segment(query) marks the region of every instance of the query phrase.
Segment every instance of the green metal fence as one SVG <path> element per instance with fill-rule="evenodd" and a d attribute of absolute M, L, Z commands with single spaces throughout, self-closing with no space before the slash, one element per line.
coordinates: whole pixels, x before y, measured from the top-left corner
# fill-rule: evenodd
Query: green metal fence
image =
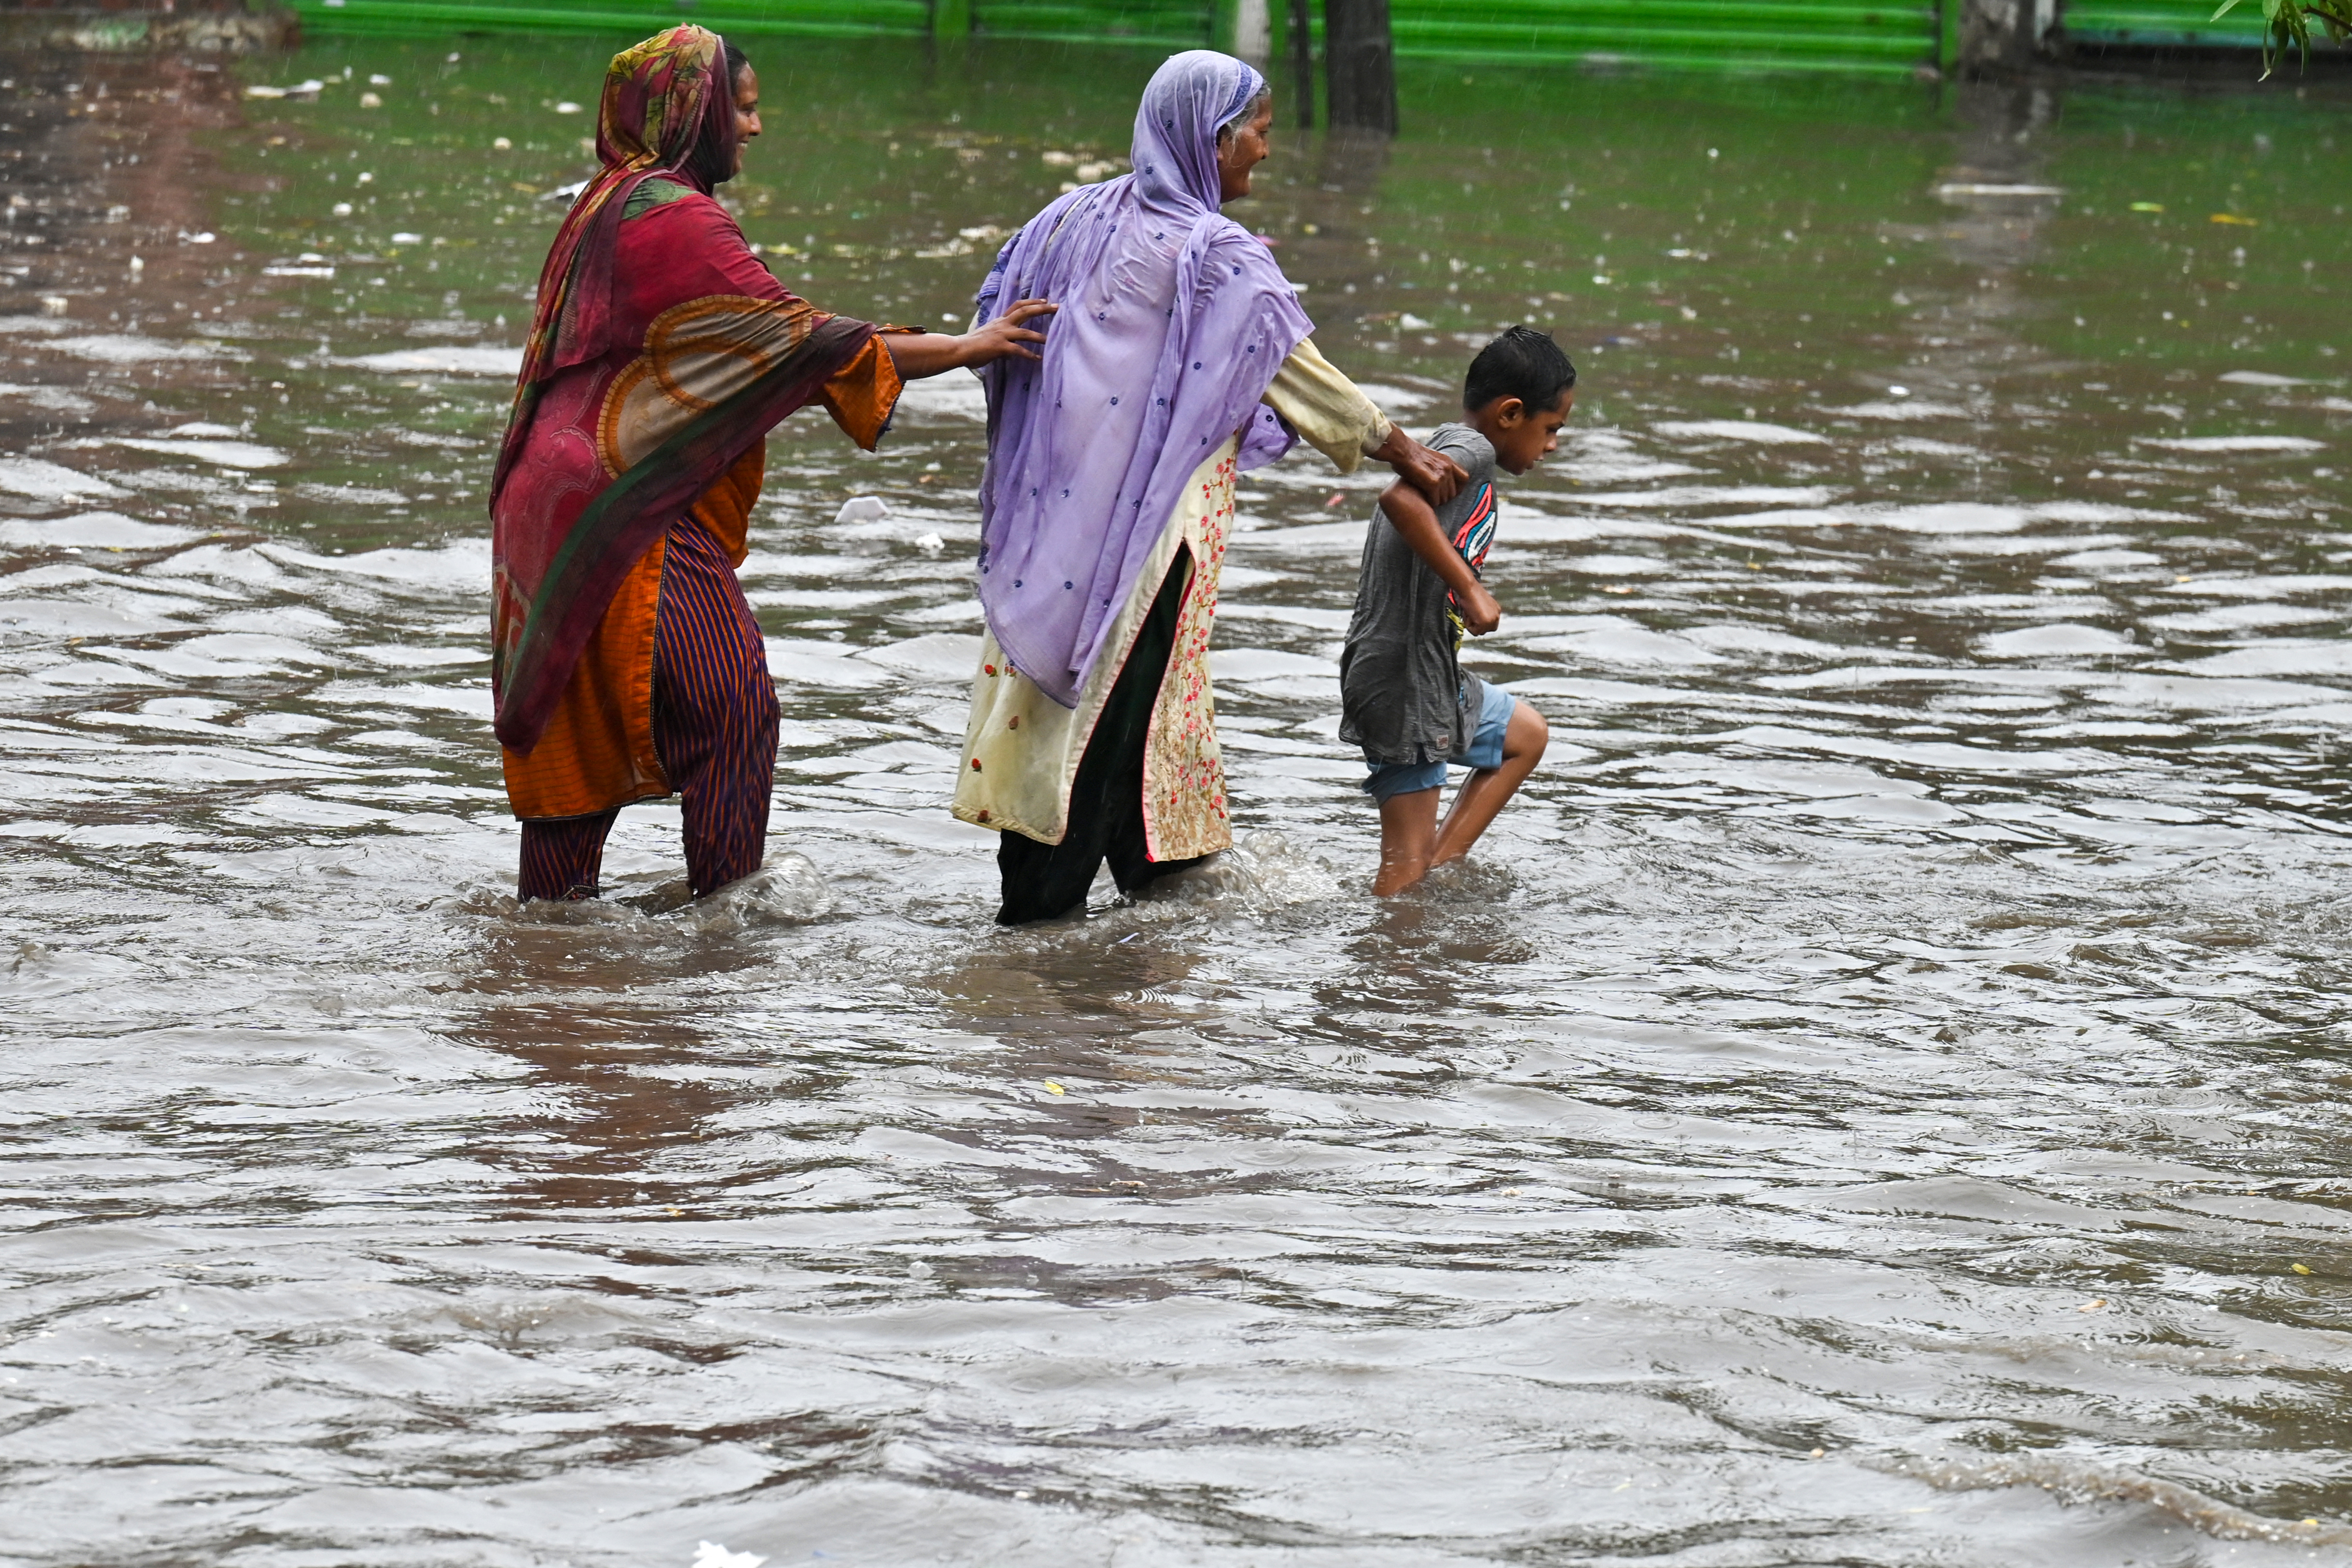
<path fill-rule="evenodd" d="M 1951 63 L 1960 0 L 1391 0 L 1397 51 L 1407 58 L 1501 63 L 1609 65 L 1745 71 L 1804 70 L 1893 76 Z M 307 29 L 319 34 L 448 31 L 644 33 L 688 18 L 739 34 L 980 36 L 1160 44 L 1177 48 L 1228 42 L 1236 0 L 292 0 Z M 2064 14 L 2069 36 L 2094 44 L 2249 46 L 2260 41 L 2260 5 L 2251 0 L 2219 24 L 2209 22 L 2211 0 L 2068 0 Z M 1266 0 L 1280 58 L 1287 0 Z"/>
<path fill-rule="evenodd" d="M 724 32 L 849 36 L 888 34 L 920 36 L 932 30 L 933 6 L 921 0 L 700 0 L 689 8 L 656 0 L 562 0 L 557 5 L 528 0 L 292 0 L 307 33 L 324 35 L 456 32 L 628 33 L 642 36 L 690 19 Z"/>
<path fill-rule="evenodd" d="M 1891 0 L 1392 0 L 1392 29 L 1398 51 L 1410 56 L 1504 61 L 1603 63 L 1614 59 L 1646 65 L 1706 68 L 1813 69 L 1902 74 L 1936 62 L 1938 35 L 1936 7 Z"/>
<path fill-rule="evenodd" d="M 2218 0 L 2069 0 L 2063 14 L 2068 38 L 2081 45 L 2176 47 L 2259 47 L 2263 32 L 2263 8 L 2258 0 L 2246 0 L 2218 22 L 2210 19 Z"/>
<path fill-rule="evenodd" d="M 1802 69 L 1898 75 L 1937 61 L 1939 9 L 1932 0 L 1391 0 L 1395 44 L 1401 56 L 1484 62 L 1626 64 L 1737 70 Z M 743 35 L 960 35 L 1202 46 L 1230 39 L 1234 0 L 694 0 L 692 5 L 632 0 L 292 0 L 307 30 L 318 35 L 440 31 L 645 32 L 688 18 Z M 1268 0 L 1279 58 L 1286 0 Z"/>

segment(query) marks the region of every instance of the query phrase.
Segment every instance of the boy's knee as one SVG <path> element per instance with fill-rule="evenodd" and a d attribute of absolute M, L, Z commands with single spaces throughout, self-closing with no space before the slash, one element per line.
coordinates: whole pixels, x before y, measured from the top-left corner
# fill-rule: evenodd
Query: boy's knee
<path fill-rule="evenodd" d="M 1522 700 L 1517 702 L 1516 709 L 1506 732 L 1507 747 L 1518 753 L 1539 758 L 1549 745 L 1549 724 L 1542 715 L 1528 703 Z"/>

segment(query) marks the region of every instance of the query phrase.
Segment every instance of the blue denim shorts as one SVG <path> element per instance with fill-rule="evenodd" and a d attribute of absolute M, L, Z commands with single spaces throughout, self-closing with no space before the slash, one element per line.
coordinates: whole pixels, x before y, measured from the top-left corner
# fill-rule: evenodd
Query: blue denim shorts
<path fill-rule="evenodd" d="M 1448 764 L 1465 766 L 1475 770 L 1498 768 L 1503 759 L 1506 733 L 1517 700 L 1501 685 L 1484 682 L 1484 697 L 1475 730 L 1468 747 L 1446 759 L 1423 763 L 1368 763 L 1369 775 L 1361 787 L 1377 801 L 1384 802 L 1393 796 L 1444 786 Z"/>

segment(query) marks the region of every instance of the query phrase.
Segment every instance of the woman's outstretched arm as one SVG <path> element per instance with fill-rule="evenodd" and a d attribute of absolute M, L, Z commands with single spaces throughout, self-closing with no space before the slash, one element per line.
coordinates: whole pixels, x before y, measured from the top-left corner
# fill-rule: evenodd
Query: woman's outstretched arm
<path fill-rule="evenodd" d="M 1352 473 L 1365 457 L 1382 461 L 1436 505 L 1451 500 L 1466 480 L 1466 473 L 1450 458 L 1427 448 L 1387 418 L 1354 384 L 1322 356 L 1311 339 L 1303 340 L 1281 365 L 1264 399 L 1297 436 L 1328 455 L 1342 473 Z"/>
<path fill-rule="evenodd" d="M 1441 505 L 1454 499 L 1466 481 L 1467 472 L 1454 459 L 1423 445 L 1402 427 L 1393 426 L 1387 439 L 1366 456 L 1388 464 L 1402 480 L 1422 493 L 1432 505 Z"/>
<path fill-rule="evenodd" d="M 925 379 L 956 367 L 972 367 L 1012 356 L 1037 361 L 1039 353 L 1027 344 L 1043 344 L 1046 334 L 1024 323 L 1055 312 L 1059 306 L 1041 300 L 1025 300 L 1016 302 L 997 318 L 961 335 L 936 333 L 889 333 L 884 340 L 898 375 L 905 380 Z"/>

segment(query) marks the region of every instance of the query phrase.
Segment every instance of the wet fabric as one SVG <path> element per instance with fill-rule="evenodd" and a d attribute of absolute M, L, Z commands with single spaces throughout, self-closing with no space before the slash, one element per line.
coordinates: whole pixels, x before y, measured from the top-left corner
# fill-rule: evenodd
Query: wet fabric
<path fill-rule="evenodd" d="M 1131 174 L 1082 187 L 1049 205 L 1004 245 L 977 299 L 980 316 L 992 316 L 1017 299 L 1041 296 L 1059 302 L 1041 362 L 1003 360 L 981 372 L 990 407 L 990 458 L 982 489 L 981 598 L 989 627 L 1013 665 L 1058 704 L 1074 707 L 1192 470 L 1226 438 L 1240 433 L 1239 468 L 1255 468 L 1286 451 L 1292 433 L 1259 402 L 1285 359 L 1312 329 L 1267 247 L 1221 212 L 1215 133 L 1264 90 L 1263 78 L 1241 61 L 1209 51 L 1187 51 L 1165 61 L 1148 86 L 1135 119 Z"/>
<path fill-rule="evenodd" d="M 740 463 L 772 426 L 807 402 L 824 398 L 849 435 L 869 447 L 884 427 L 898 385 L 868 323 L 824 314 L 784 290 L 751 254 L 732 219 L 706 193 L 732 166 L 734 127 L 717 35 L 688 26 L 617 55 L 606 83 L 598 145 L 605 165 L 568 217 L 541 279 L 541 301 L 493 489 L 493 684 L 498 737 L 511 757 L 532 756 L 616 595 L 668 526 Z M 566 804 L 592 811 L 647 792 L 647 779 L 582 773 Z M 625 752 L 628 692 L 598 704 L 597 750 Z M 623 221 L 635 186 L 656 176 L 684 187 L 677 196 Z M 533 816 L 538 806 L 518 797 L 518 815 Z"/>
<path fill-rule="evenodd" d="M 673 526 L 663 551 L 652 669 L 652 735 L 662 769 L 681 795 L 684 847 L 691 890 L 698 897 L 757 870 L 763 859 L 777 747 L 778 709 L 760 628 L 735 575 L 730 549 L 691 516 Z M 568 819 L 523 822 L 520 898 L 567 899 L 595 896 L 604 842 L 618 812 L 610 809 Z"/>
<path fill-rule="evenodd" d="M 1069 817 L 1071 788 L 1086 743 L 1130 644 L 1177 550 L 1188 550 L 1194 565 L 1168 679 L 1162 682 L 1146 758 L 1143 791 L 1147 839 L 1153 856 L 1195 858 L 1224 847 L 1232 842 L 1221 750 L 1214 730 L 1215 697 L 1207 658 L 1234 508 L 1238 438 L 1230 437 L 1192 473 L 1108 637 L 1105 654 L 1088 673 L 1074 709 L 1061 706 L 1013 668 L 992 634 L 984 635 L 952 810 L 963 822 L 1022 834 L 1047 844 L 1060 842 Z M 1390 437 L 1391 422 L 1307 340 L 1297 346 L 1263 396 L 1283 422 L 1348 473 Z"/>
<path fill-rule="evenodd" d="M 1482 708 L 1480 681 L 1458 665 L 1459 619 L 1444 580 L 1424 562 L 1376 506 L 1368 525 L 1355 605 L 1341 657 L 1342 741 L 1361 746 L 1371 763 L 1412 764 L 1441 762 L 1468 745 Z M 1427 446 L 1462 464 L 1468 479 L 1453 500 L 1435 509 L 1441 530 L 1452 542 L 1478 544 L 1476 566 L 1494 533 L 1496 454 L 1485 437 L 1465 425 L 1447 422 L 1429 436 Z"/>
<path fill-rule="evenodd" d="M 716 33 L 684 25 L 655 36 L 613 57 L 602 91 L 596 141 L 600 169 L 574 199 L 543 263 L 512 411 L 493 481 L 494 494 L 519 455 L 531 402 L 547 379 L 564 368 L 598 357 L 614 347 L 617 325 L 612 298 L 616 224 L 632 194 L 655 171 L 671 170 L 687 184 L 707 195 L 731 174 L 737 134 L 731 95 L 724 79 L 724 43 Z"/>
<path fill-rule="evenodd" d="M 1161 685 L 1177 646 L 1181 606 L 1193 569 L 1189 553 L 1180 552 L 1162 580 L 1087 745 L 1072 791 L 1070 829 L 1058 844 L 1047 845 L 1011 831 L 1000 836 L 998 859 L 1003 895 L 998 923 L 1015 924 L 1067 914 L 1083 906 L 1098 868 L 1108 860 L 1119 890 L 1131 894 L 1159 878 L 1199 864 L 1203 856 L 1156 861 L 1150 852 L 1143 807 L 1145 753 Z"/>
<path fill-rule="evenodd" d="M 1051 844 L 1061 842 L 1082 813 L 1074 784 L 1088 742 L 1152 611 L 1160 587 L 1181 556 L 1191 563 L 1173 643 L 1152 712 L 1139 786 L 1147 849 L 1155 858 L 1193 858 L 1226 847 L 1232 839 L 1208 654 L 1234 508 L 1234 439 L 1230 437 L 1196 472 L 1118 619 L 1109 647 L 1090 674 L 1076 708 L 1063 708 L 1011 666 L 992 634 L 983 637 L 952 810 L 963 821 Z"/>
<path fill-rule="evenodd" d="M 599 896 L 602 850 L 618 812 L 616 808 L 584 816 L 522 822 L 518 897 L 520 900 L 547 900 L 572 901 Z"/>
<path fill-rule="evenodd" d="M 1442 787 L 1446 780 L 1448 764 L 1479 770 L 1498 768 L 1503 762 L 1508 725 L 1517 708 L 1517 700 L 1503 688 L 1492 683 L 1482 683 L 1483 692 L 1472 721 L 1473 732 L 1465 747 L 1445 758 L 1414 763 L 1370 763 L 1368 775 L 1361 787 L 1375 800 L 1383 802 L 1396 795 Z M 1464 691 L 1465 715 L 1469 692 Z"/>

